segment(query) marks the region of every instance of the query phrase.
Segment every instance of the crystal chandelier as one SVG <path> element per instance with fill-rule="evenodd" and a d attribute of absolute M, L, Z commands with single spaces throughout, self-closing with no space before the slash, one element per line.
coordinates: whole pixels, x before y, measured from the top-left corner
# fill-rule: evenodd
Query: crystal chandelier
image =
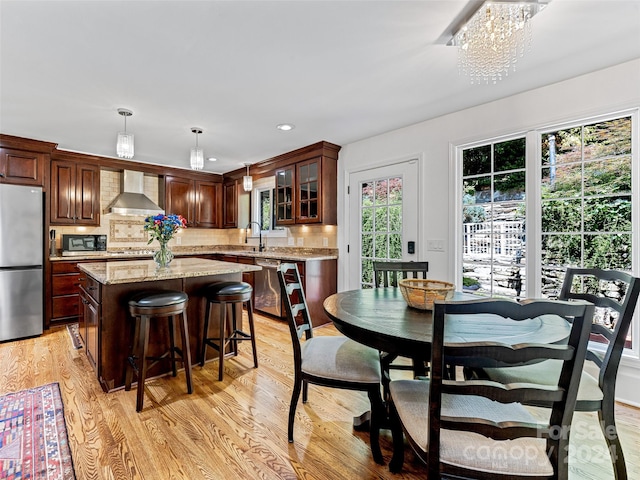
<path fill-rule="evenodd" d="M 479 83 L 495 83 L 516 69 L 517 60 L 530 48 L 531 40 L 531 18 L 546 6 L 549 0 L 523 2 L 503 1 L 486 1 L 473 14 L 456 32 L 448 45 L 458 46 L 458 64 L 460 72 L 469 76 L 472 84 Z"/>
<path fill-rule="evenodd" d="M 203 130 L 197 127 L 193 127 L 191 130 L 196 136 L 196 142 L 195 147 L 191 148 L 190 157 L 190 165 L 193 170 L 202 170 L 204 165 L 204 158 L 203 149 L 198 147 L 198 134 L 202 134 Z"/>
<path fill-rule="evenodd" d="M 126 121 L 127 117 L 133 115 L 133 111 L 123 108 L 119 108 L 117 111 L 119 115 L 124 116 L 124 131 L 117 134 L 117 141 L 116 152 L 118 157 L 122 158 L 129 159 L 133 158 L 134 154 L 134 135 L 126 132 Z"/>

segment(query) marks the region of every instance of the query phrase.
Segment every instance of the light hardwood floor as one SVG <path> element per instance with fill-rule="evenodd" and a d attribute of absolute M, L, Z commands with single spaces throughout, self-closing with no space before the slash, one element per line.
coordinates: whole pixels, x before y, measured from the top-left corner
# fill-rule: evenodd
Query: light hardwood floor
<path fill-rule="evenodd" d="M 367 434 L 352 431 L 352 417 L 368 409 L 368 399 L 362 393 L 310 386 L 309 402 L 298 406 L 295 430 L 295 444 L 289 444 L 286 437 L 287 417 L 293 374 L 289 332 L 285 323 L 256 315 L 260 368 L 253 369 L 249 343 L 241 345 L 240 356 L 225 362 L 225 381 L 217 381 L 217 361 L 193 367 L 194 393 L 187 396 L 183 372 L 175 378 L 165 377 L 147 382 L 144 410 L 135 413 L 135 391 L 103 393 L 82 350 L 73 350 L 65 328 L 53 329 L 38 338 L 0 344 L 0 394 L 53 382 L 60 382 L 75 471 L 78 479 L 150 479 L 225 479 L 229 478 L 266 479 L 405 479 L 425 477 L 425 470 L 408 451 L 403 474 L 394 475 L 371 459 Z M 571 461 L 571 479 L 609 479 L 613 475 L 595 415 L 580 413 L 576 419 L 584 433 L 573 445 L 576 454 Z M 640 410 L 619 405 L 618 414 L 621 438 L 625 451 L 630 478 L 640 478 Z M 381 433 L 381 446 L 387 463 L 391 456 L 391 436 L 387 430 Z M 316 329 L 316 335 L 337 335 L 331 325 Z"/>

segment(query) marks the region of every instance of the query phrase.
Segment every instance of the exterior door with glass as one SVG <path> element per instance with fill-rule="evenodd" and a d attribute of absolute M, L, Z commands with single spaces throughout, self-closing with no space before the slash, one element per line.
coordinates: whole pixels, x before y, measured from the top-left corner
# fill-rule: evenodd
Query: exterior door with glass
<path fill-rule="evenodd" d="M 418 199 L 418 160 L 411 160 L 406 162 L 355 172 L 349 175 L 349 267 L 348 284 L 350 289 L 367 288 L 373 287 L 373 260 L 384 261 L 389 260 L 404 261 L 419 260 L 418 227 L 419 222 Z"/>

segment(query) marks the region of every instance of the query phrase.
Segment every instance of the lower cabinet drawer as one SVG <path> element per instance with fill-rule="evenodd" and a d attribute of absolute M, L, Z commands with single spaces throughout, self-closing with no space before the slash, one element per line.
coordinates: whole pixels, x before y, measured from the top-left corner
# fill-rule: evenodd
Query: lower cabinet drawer
<path fill-rule="evenodd" d="M 52 293 L 54 296 L 65 295 L 73 294 L 78 292 L 80 278 L 80 274 L 67 274 L 63 275 L 54 275 L 52 278 Z"/>
<path fill-rule="evenodd" d="M 65 317 L 78 316 L 81 312 L 79 306 L 79 295 L 58 296 L 53 298 L 52 307 L 52 319 L 64 318 Z"/>

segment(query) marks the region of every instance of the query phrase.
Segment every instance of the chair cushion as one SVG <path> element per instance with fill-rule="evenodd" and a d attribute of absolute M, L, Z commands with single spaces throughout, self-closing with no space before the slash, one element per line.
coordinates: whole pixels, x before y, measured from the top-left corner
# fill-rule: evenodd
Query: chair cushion
<path fill-rule="evenodd" d="M 485 368 L 484 370 L 490 379 L 502 383 L 531 383 L 545 385 L 556 385 L 559 377 L 562 366 L 562 361 L 558 360 L 548 360 L 534 364 L 510 367 L 492 368 Z M 598 380 L 584 370 L 583 369 L 578 391 L 577 401 L 602 401 L 604 395 L 598 384 Z"/>
<path fill-rule="evenodd" d="M 188 295 L 184 292 L 180 291 L 162 290 L 150 291 L 135 293 L 128 301 L 129 306 L 140 307 L 159 307 L 175 305 L 184 302 L 188 301 Z"/>
<path fill-rule="evenodd" d="M 220 282 L 212 284 L 206 287 L 205 294 L 208 298 L 217 297 L 228 295 L 239 295 L 253 292 L 250 284 L 245 282 L 228 281 L 226 282 Z"/>
<path fill-rule="evenodd" d="M 522 438 L 511 440 L 495 440 L 475 433 L 442 429 L 441 434 L 440 456 L 442 463 L 488 473 L 522 475 L 553 475 L 553 467 L 546 454 L 546 440 L 536 438 Z M 428 408 L 429 380 L 397 380 L 390 383 L 390 393 L 399 416 L 407 432 L 420 448 L 426 453 L 429 415 Z M 540 423 L 521 405 L 516 403 L 510 404 L 502 404 L 483 397 L 443 394 L 441 415 L 462 418 L 481 418 L 496 422 L 511 420 L 534 423 Z"/>
<path fill-rule="evenodd" d="M 378 351 L 341 336 L 318 336 L 305 341 L 301 346 L 302 352 L 302 371 L 309 374 L 340 381 L 363 383 L 381 383 L 381 372 L 379 355 Z"/>

